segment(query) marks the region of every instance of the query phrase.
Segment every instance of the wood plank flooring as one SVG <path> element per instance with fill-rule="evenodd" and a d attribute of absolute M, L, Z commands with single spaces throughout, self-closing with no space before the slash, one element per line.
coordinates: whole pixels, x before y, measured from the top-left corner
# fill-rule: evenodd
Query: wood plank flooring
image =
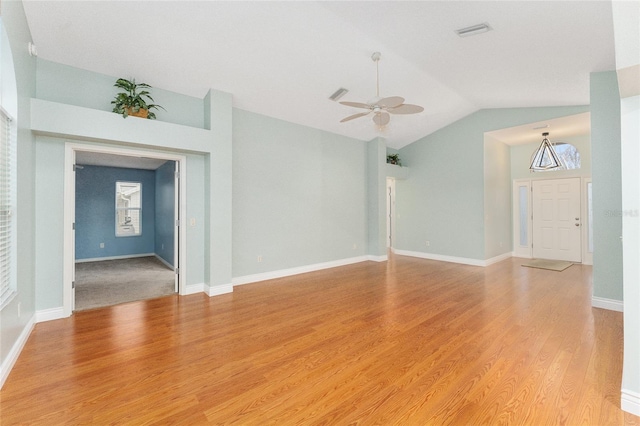
<path fill-rule="evenodd" d="M 301 275 L 236 287 L 234 293 L 210 298 L 203 295 L 172 296 L 76 313 L 71 318 L 37 324 L 0 394 L 0 424 L 5 425 L 111 424 L 356 425 L 472 425 L 487 424 L 536 425 L 640 425 L 640 418 L 619 410 L 622 357 L 622 313 L 591 308 L 591 267 L 577 264 L 562 272 L 521 267 L 522 259 L 510 259 L 485 268 L 397 256 L 384 263 L 367 262 Z"/>

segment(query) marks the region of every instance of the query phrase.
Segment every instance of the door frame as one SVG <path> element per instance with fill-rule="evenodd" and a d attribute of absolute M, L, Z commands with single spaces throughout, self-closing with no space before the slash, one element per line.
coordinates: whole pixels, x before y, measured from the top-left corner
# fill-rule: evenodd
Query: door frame
<path fill-rule="evenodd" d="M 386 189 L 385 193 L 386 203 L 386 221 L 387 225 L 386 240 L 386 248 L 393 250 L 395 239 L 396 222 L 395 211 L 396 196 L 395 183 L 395 179 L 387 176 L 386 181 Z"/>
<path fill-rule="evenodd" d="M 553 177 L 555 178 L 519 179 L 512 180 L 512 244 L 513 250 L 512 254 L 514 257 L 529 258 L 533 258 L 532 239 L 533 233 L 532 206 L 533 202 L 532 181 L 557 180 L 563 178 Z M 580 188 L 581 210 L 582 219 L 581 222 L 581 252 L 582 264 L 593 265 L 593 253 L 589 251 L 589 227 L 592 225 L 589 220 L 588 209 L 588 197 L 587 186 L 591 181 L 591 177 L 567 176 L 566 178 L 580 178 Z M 523 245 L 519 242 L 520 230 L 520 220 L 519 187 L 526 187 L 528 192 L 526 213 L 527 215 L 527 244 Z"/>
<path fill-rule="evenodd" d="M 87 143 L 66 141 L 65 146 L 63 236 L 63 317 L 71 316 L 75 308 L 75 290 L 73 286 L 75 271 L 75 232 L 74 228 L 75 216 L 75 201 L 76 197 L 74 165 L 77 151 L 161 159 L 175 161 L 180 172 L 179 186 L 175 188 L 176 197 L 175 208 L 179 214 L 176 219 L 186 217 L 186 156 L 151 150 L 132 149 L 105 145 L 95 145 Z M 174 243 L 178 246 L 178 250 L 174 252 L 174 265 L 180 269 L 177 278 L 178 294 L 182 295 L 186 294 L 186 233 L 181 223 L 177 228 Z"/>

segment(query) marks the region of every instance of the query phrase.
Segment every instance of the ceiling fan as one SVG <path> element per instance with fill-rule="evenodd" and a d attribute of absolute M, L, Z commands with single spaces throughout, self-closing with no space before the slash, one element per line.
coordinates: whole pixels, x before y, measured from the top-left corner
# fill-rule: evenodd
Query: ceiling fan
<path fill-rule="evenodd" d="M 378 63 L 381 57 L 381 52 L 374 52 L 371 57 L 376 64 L 376 97 L 371 100 L 367 103 L 352 102 L 344 101 L 339 103 L 346 106 L 365 109 L 368 111 L 348 116 L 339 122 L 346 122 L 358 118 L 366 116 L 373 113 L 373 121 L 377 126 L 382 127 L 389 123 L 390 119 L 390 114 L 413 114 L 422 112 L 424 108 L 420 106 L 411 104 L 404 104 L 404 98 L 397 96 L 380 98 L 379 93 L 379 80 Z"/>

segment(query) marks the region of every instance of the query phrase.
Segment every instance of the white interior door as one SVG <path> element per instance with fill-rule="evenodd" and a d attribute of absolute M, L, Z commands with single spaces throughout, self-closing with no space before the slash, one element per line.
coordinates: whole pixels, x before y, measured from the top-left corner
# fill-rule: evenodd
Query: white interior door
<path fill-rule="evenodd" d="M 575 262 L 581 262 L 581 213 L 580 178 L 570 178 L 568 179 L 540 180 L 532 182 L 533 198 L 533 258 L 563 260 Z"/>

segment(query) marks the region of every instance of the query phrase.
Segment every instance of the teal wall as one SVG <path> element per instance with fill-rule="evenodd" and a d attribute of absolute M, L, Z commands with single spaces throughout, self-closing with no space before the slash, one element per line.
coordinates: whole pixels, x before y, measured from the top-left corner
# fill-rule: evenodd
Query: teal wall
<path fill-rule="evenodd" d="M 510 147 L 486 135 L 484 143 L 484 205 L 485 259 L 490 259 L 512 251 L 512 196 Z"/>
<path fill-rule="evenodd" d="M 387 150 L 385 144 L 385 140 L 381 138 L 377 138 L 367 143 L 367 187 L 368 209 L 368 254 L 378 257 L 386 256 L 387 252 L 386 235 L 386 183 L 387 169 L 386 160 Z"/>
<path fill-rule="evenodd" d="M 113 86 L 118 77 L 129 79 L 136 77 L 125 75 L 116 77 L 84 70 L 38 58 L 36 79 L 38 98 L 49 101 L 106 111 L 112 111 L 113 106 L 110 102 L 120 90 Z M 154 110 L 158 120 L 200 128 L 204 128 L 204 100 L 154 87 L 150 91 L 155 103 L 165 108 Z M 153 81 L 143 81 L 149 84 L 153 86 Z"/>
<path fill-rule="evenodd" d="M 593 256 L 593 297 L 623 301 L 622 240 L 622 222 L 621 127 L 620 99 L 616 71 L 591 73 L 590 95 L 591 109 L 592 194 L 594 251 Z"/>
<path fill-rule="evenodd" d="M 410 168 L 409 178 L 396 182 L 396 249 L 443 255 L 476 260 L 484 260 L 488 258 L 485 252 L 484 137 L 485 132 L 589 111 L 587 106 L 563 107 L 495 109 L 480 110 L 401 149 L 400 154 L 404 165 Z M 425 246 L 428 239 L 431 246 Z"/>
<path fill-rule="evenodd" d="M 367 242 L 366 143 L 356 140 L 233 108 L 233 276 L 239 277 L 365 255 Z M 258 262 L 258 256 L 262 256 L 262 262 Z"/>
<path fill-rule="evenodd" d="M 6 89 L 5 83 L 6 79 L 15 80 L 15 89 L 12 97 L 16 112 L 15 117 L 17 129 L 17 233 L 16 237 L 17 261 L 16 270 L 17 296 L 0 311 L 0 384 L 9 370 L 5 362 L 10 351 L 33 319 L 35 312 L 34 260 L 36 256 L 34 234 L 35 230 L 33 226 L 35 211 L 34 179 L 35 173 L 34 138 L 30 130 L 30 98 L 35 95 L 36 88 L 35 84 L 36 60 L 29 56 L 26 47 L 31 40 L 31 36 L 21 2 L 3 1 L 1 21 L 7 37 L 3 40 L 0 60 L 3 64 L 2 87 Z M 6 63 L 12 63 L 13 70 L 3 69 Z M 14 75 L 4 75 L 7 72 Z M 3 97 L 9 94 L 3 92 Z"/>

